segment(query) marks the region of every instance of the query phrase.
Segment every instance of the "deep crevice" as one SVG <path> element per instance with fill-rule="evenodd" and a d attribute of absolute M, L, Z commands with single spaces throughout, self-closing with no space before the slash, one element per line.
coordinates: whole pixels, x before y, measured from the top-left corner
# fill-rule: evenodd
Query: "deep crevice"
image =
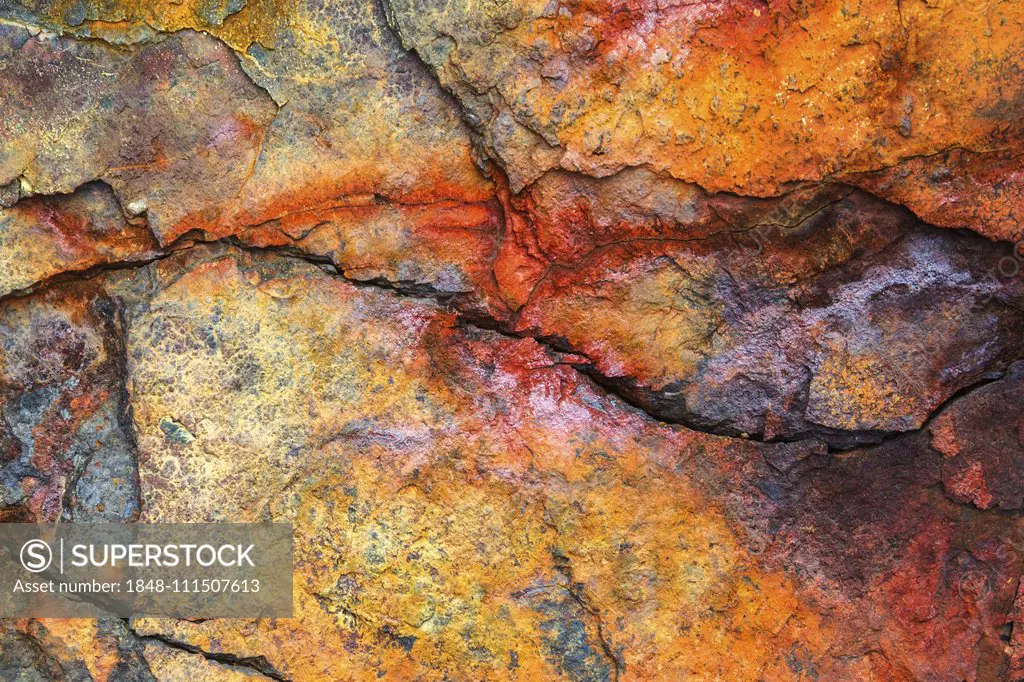
<path fill-rule="evenodd" d="M 193 248 L 194 244 L 185 247 L 160 253 L 159 255 L 133 260 L 114 261 L 95 265 L 80 269 L 67 270 L 39 280 L 28 286 L 10 291 L 0 297 L 0 303 L 15 298 L 27 297 L 53 285 L 69 282 L 90 280 L 109 272 L 140 269 L 178 253 Z"/>
<path fill-rule="evenodd" d="M 210 652 L 193 645 L 179 641 L 165 635 L 155 633 L 151 634 L 141 635 L 136 632 L 136 637 L 143 641 L 157 641 L 171 648 L 202 656 L 208 660 L 223 664 L 250 669 L 279 682 L 291 682 L 291 678 L 276 670 L 263 655 L 251 656 L 239 656 L 234 654 Z"/>
<path fill-rule="evenodd" d="M 573 369 L 593 388 L 631 407 L 654 422 L 672 427 L 680 427 L 714 436 L 771 444 L 783 444 L 824 442 L 830 452 L 844 452 L 857 449 L 870 449 L 919 433 L 928 427 L 935 417 L 953 403 L 974 391 L 1003 378 L 1004 372 L 991 372 L 957 391 L 933 409 L 919 428 L 900 432 L 820 430 L 801 432 L 785 438 L 765 440 L 763 434 L 742 432 L 734 428 L 704 423 L 689 414 L 669 415 L 650 408 L 649 401 L 657 398 L 657 392 L 651 392 L 652 398 L 640 395 L 649 391 L 639 386 L 629 377 L 610 377 L 598 371 L 595 362 L 585 352 L 575 349 L 567 340 L 555 336 L 513 331 L 508 322 L 481 312 L 466 312 L 459 304 L 460 298 L 471 295 L 472 291 L 442 291 L 428 283 L 413 281 L 394 281 L 381 277 L 361 279 L 348 276 L 330 257 L 311 254 L 291 245 L 271 246 L 256 246 L 244 243 L 234 236 L 213 240 L 202 240 L 188 233 L 177 240 L 158 256 L 139 260 L 102 264 L 78 271 L 70 271 L 44 279 L 29 287 L 0 297 L 0 301 L 10 297 L 29 295 L 57 282 L 90 279 L 111 271 L 142 268 L 159 261 L 202 245 L 224 244 L 245 252 L 270 254 L 307 262 L 356 287 L 385 291 L 397 296 L 421 300 L 432 300 L 456 316 L 456 325 L 473 327 L 518 340 L 531 339 L 556 356 L 567 355 L 585 358 L 586 362 L 560 362 Z"/>

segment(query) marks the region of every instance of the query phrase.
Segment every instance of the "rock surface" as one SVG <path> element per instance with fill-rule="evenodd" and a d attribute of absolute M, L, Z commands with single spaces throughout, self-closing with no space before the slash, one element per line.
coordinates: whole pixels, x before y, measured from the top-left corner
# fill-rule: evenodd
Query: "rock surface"
<path fill-rule="evenodd" d="M 959 501 L 972 504 L 982 509 L 998 509 L 1018 511 L 1024 508 L 1024 415 L 1021 408 L 1024 391 L 1024 365 L 1014 364 L 1003 380 L 982 388 L 953 405 L 937 417 L 930 427 L 932 446 L 944 456 L 942 471 L 944 487 L 948 493 Z"/>
<path fill-rule="evenodd" d="M 289 521 L 295 525 L 294 619 L 0 620 L 0 678 L 35 680 L 970 680 L 1024 680 L 1024 273 L 1021 190 L 1024 16 L 1014 2 L 745 2 L 362 0 L 349 2 L 0 0 L 0 510 L 2 522 Z"/>

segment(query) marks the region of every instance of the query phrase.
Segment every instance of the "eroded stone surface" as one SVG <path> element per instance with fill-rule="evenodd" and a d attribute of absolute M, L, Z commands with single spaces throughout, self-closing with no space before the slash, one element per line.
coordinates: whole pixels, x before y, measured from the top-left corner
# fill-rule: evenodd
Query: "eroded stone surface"
<path fill-rule="evenodd" d="M 28 288 L 49 278 L 63 273 L 84 271 L 98 266 L 123 263 L 155 257 L 158 253 L 158 245 L 144 222 L 128 222 L 111 190 L 105 184 L 93 183 L 84 186 L 73 194 L 25 199 L 7 209 L 0 209 L 0 296 Z"/>
<path fill-rule="evenodd" d="M 1019 398 L 1024 254 L 1019 248 L 1021 14 L 1015 3 L 700 3 L 407 0 L 352 2 L 0 0 L 0 521 L 292 520 L 297 531 L 294 620 L 3 621 L 0 627 L 0 676 L 32 679 L 931 680 L 1015 680 L 1024 674 Z"/>
<path fill-rule="evenodd" d="M 928 223 L 945 227 L 973 229 L 990 238 L 1012 241 L 1019 245 L 1024 238 L 1021 210 L 1024 180 L 1021 154 L 1008 151 L 976 155 L 958 148 L 947 152 L 915 158 L 904 162 L 899 167 L 871 173 L 852 179 L 859 186 L 908 207 Z"/>
<path fill-rule="evenodd" d="M 679 622 L 680 615 L 653 602 L 675 603 L 685 584 L 675 559 L 665 558 L 666 583 L 660 586 L 637 574 L 636 595 L 655 610 L 642 616 L 622 607 L 619 623 L 601 626 L 603 615 L 591 613 L 591 591 L 617 590 L 605 564 L 608 551 L 634 537 L 652 544 L 640 551 L 654 560 L 663 542 L 682 542 L 670 529 L 688 515 L 699 519 L 686 543 L 721 545 L 714 557 L 692 557 L 703 572 L 697 590 L 715 591 L 740 579 L 729 528 L 690 501 L 685 486 L 663 487 L 645 461 L 648 447 L 672 452 L 688 438 L 683 432 L 645 433 L 643 418 L 625 413 L 619 416 L 568 367 L 558 366 L 537 344 L 454 328 L 454 319 L 428 303 L 357 289 L 311 267 L 223 254 L 200 262 L 145 304 L 147 314 L 131 321 L 129 340 L 147 520 L 291 518 L 297 527 L 298 621 L 276 627 L 259 624 L 241 640 L 211 625 L 144 623 L 141 631 L 161 631 L 204 648 L 208 645 L 254 653 L 276 642 L 267 658 L 276 669 L 301 678 L 337 677 L 373 669 L 401 677 L 439 678 L 459 672 L 487 679 L 565 676 L 571 679 L 610 679 L 614 665 L 600 640 L 617 631 L 623 650 L 635 641 L 634 665 L 721 666 L 696 651 L 662 651 L 648 642 L 655 621 Z M 647 518 L 641 501 L 657 494 L 676 502 Z M 172 438 L 160 425 L 171 414 L 195 439 Z M 200 378 L 222 377 L 204 402 L 190 388 Z M 792 587 L 764 578 L 764 590 L 792 602 Z M 210 493 L 199 498 L 184 493 L 201 472 Z M 707 621 L 701 643 L 711 647 L 722 624 Z M 216 340 L 203 332 L 216 316 L 240 327 L 215 326 Z M 194 309 L 191 291 L 206 291 L 204 311 Z M 178 348 L 174 364 L 163 364 L 164 346 Z M 179 326 L 181 306 L 193 307 L 188 327 Z M 508 395 L 481 390 L 489 384 L 507 385 Z M 611 463 L 622 457 L 631 462 L 626 472 Z M 686 616 L 698 621 L 700 607 L 695 603 Z M 311 330 L 285 338 L 283 328 Z M 243 337 L 256 356 L 235 346 Z M 746 637 L 755 638 L 761 626 L 754 623 Z M 260 386 L 276 385 L 273 397 Z M 266 342 L 253 346 L 254 333 Z"/>
<path fill-rule="evenodd" d="M 463 327 L 434 304 L 354 287 L 308 264 L 267 256 L 201 249 L 150 265 L 151 275 L 109 277 L 130 312 L 127 343 L 139 440 L 144 520 L 292 520 L 296 525 L 296 620 L 235 625 L 144 620 L 134 626 L 205 651 L 264 657 L 275 670 L 294 679 L 384 675 L 433 680 L 468 670 L 481 679 L 600 679 L 692 675 L 796 680 L 804 669 L 846 680 L 957 674 L 1006 665 L 1003 658 L 972 647 L 979 637 L 998 649 L 1001 617 L 1013 597 L 1003 586 L 972 603 L 954 584 L 976 568 L 999 586 L 1021 563 L 1014 545 L 999 542 L 1017 521 L 971 515 L 934 492 L 939 460 L 917 440 L 876 453 L 852 453 L 833 463 L 817 446 L 761 446 L 659 425 L 600 393 L 556 354 L 534 343 Z M 939 549 L 914 544 L 926 533 L 947 538 Z M 831 534 L 851 533 L 865 544 L 840 547 Z M 933 574 L 954 585 L 932 592 Z M 934 608 L 921 630 L 919 608 Z M 970 566 L 956 557 L 972 551 Z M 907 473 L 893 477 L 894 461 Z M 896 594 L 905 606 L 889 608 Z"/>
<path fill-rule="evenodd" d="M 153 193 L 172 204 L 164 209 L 175 213 L 154 226 L 164 244 L 194 228 L 220 237 L 242 228 L 284 218 L 295 212 L 347 206 L 373 206 L 378 196 L 397 203 L 478 202 L 490 198 L 490 184 L 474 165 L 468 135 L 455 108 L 417 60 L 404 52 L 386 28 L 380 8 L 371 1 L 338 3 L 294 2 L 285 3 L 251 2 L 227 17 L 210 2 L 94 3 L 39 2 L 32 11 L 10 12 L 49 28 L 120 44 L 136 45 L 144 64 L 152 61 L 153 41 L 174 42 L 153 31 L 178 32 L 192 51 L 205 50 L 206 55 L 192 57 L 197 66 L 205 66 L 200 92 L 188 92 L 194 98 L 219 89 L 222 93 L 210 101 L 209 121 L 179 121 L 155 111 L 155 125 L 198 139 L 172 139 L 162 146 L 163 156 L 189 156 L 188 192 L 209 192 L 209 207 L 179 186 L 134 188 L 127 200 L 145 199 L 153 213 Z M 172 112 L 179 116 L 198 108 L 195 103 Z M 202 30 L 224 42 L 190 33 Z M 179 85 L 170 94 L 191 91 Z M 151 111 L 163 102 L 141 105 Z M 232 114 L 220 119 L 221 108 Z"/>
<path fill-rule="evenodd" d="M 235 679 L 265 674 L 299 680 L 343 677 L 437 679 L 467 672 L 480 679 L 657 679 L 682 676 L 788 679 L 996 679 L 1009 668 L 1002 637 L 1022 559 L 1020 519 L 985 514 L 941 495 L 944 461 L 923 432 L 873 449 L 832 456 L 818 443 L 763 445 L 660 425 L 599 390 L 569 364 L 581 361 L 536 344 L 465 326 L 434 302 L 351 285 L 325 269 L 280 255 L 198 246 L 140 269 L 107 273 L 79 291 L 84 306 L 111 301 L 124 321 L 104 333 L 123 342 L 139 450 L 142 521 L 289 520 L 296 524 L 296 619 L 284 621 L 136 621 L 130 634 L 70 630 L 63 620 L 27 623 L 5 634 L 3 643 L 30 667 L 122 665 L 123 657 L 139 655 L 156 679 L 180 679 L 187 673 Z M 42 309 L 44 293 L 7 302 Z"/>
<path fill-rule="evenodd" d="M 535 230 L 521 253 L 539 266 L 529 271 L 529 292 L 513 323 L 516 329 L 562 340 L 592 359 L 597 371 L 655 414 L 704 428 L 776 439 L 817 432 L 841 444 L 853 433 L 914 431 L 946 399 L 1020 356 L 1016 332 L 1022 321 L 1017 303 L 1022 293 L 1020 278 L 1004 276 L 999 266 L 1013 251 L 970 237 L 924 228 L 905 211 L 844 187 L 790 194 L 782 199 L 755 201 L 722 195 L 711 198 L 692 188 L 675 186 L 640 172 L 638 177 L 609 180 L 544 179 L 524 196 Z"/>
<path fill-rule="evenodd" d="M 944 486 L 947 492 L 958 500 L 986 509 L 996 508 L 1013 511 L 1024 508 L 1024 405 L 1022 398 L 1024 378 L 1024 365 L 1014 364 L 1004 379 L 974 392 L 939 415 L 930 426 L 933 447 L 944 455 L 942 467 Z"/>
<path fill-rule="evenodd" d="M 981 151 L 1020 145 L 1019 128 L 1003 126 L 1004 114 L 1018 106 L 1020 89 L 1014 73 L 1022 54 L 1020 9 L 1011 3 L 861 3 L 855 8 L 827 0 L 794 6 L 743 2 L 705 3 L 516 1 L 504 3 L 473 3 L 462 0 L 389 0 L 392 21 L 404 40 L 426 60 L 477 119 L 491 151 L 504 162 L 519 187 L 551 166 L 602 174 L 625 165 L 648 163 L 709 188 L 773 193 L 782 183 L 896 165 L 904 158 L 960 147 Z M 947 49 L 958 42 L 964 50 Z"/>
<path fill-rule="evenodd" d="M 645 170 L 631 170 L 601 180 L 551 172 L 521 195 L 469 211 L 465 204 L 416 212 L 386 206 L 375 210 L 344 208 L 304 214 L 241 235 L 245 242 L 261 246 L 283 246 L 330 260 L 348 277 L 367 281 L 378 277 L 398 288 L 452 297 L 461 312 L 523 334 L 555 339 L 563 348 L 584 354 L 604 382 L 659 417 L 726 434 L 746 433 L 773 441 L 818 433 L 839 445 L 915 429 L 950 396 L 1000 370 L 1021 353 L 1016 333 L 1021 285 L 1012 248 L 924 226 L 908 212 L 843 185 L 798 187 L 777 199 L 759 200 L 724 194 L 711 196 L 694 185 L 669 180 Z"/>
<path fill-rule="evenodd" d="M 0 669 L 5 679 L 20 680 L 123 680 L 127 682 L 150 682 L 155 680 L 145 659 L 143 647 L 124 621 L 114 619 L 106 620 L 71 619 L 67 620 L 6 620 L 0 621 Z"/>
<path fill-rule="evenodd" d="M 197 680 L 208 680 L 212 682 L 251 682 L 264 681 L 274 679 L 250 667 L 206 658 L 200 654 L 172 647 L 156 639 L 150 639 L 144 642 L 143 656 L 154 678 L 162 682 L 191 682 Z"/>
<path fill-rule="evenodd" d="M 276 113 L 276 104 L 245 76 L 228 47 L 204 35 L 186 31 L 135 47 L 115 47 L 100 41 L 76 40 L 0 23 L 0 77 L 5 94 L 0 117 L 4 145 L 0 149 L 0 185 L 17 179 L 22 195 L 68 193 L 86 183 L 100 178 L 113 187 L 125 209 L 134 214 L 145 213 L 155 234 L 166 244 L 183 232 L 216 223 L 224 209 L 223 200 L 240 189 L 258 152 L 261 135 Z"/>
<path fill-rule="evenodd" d="M 139 510 L 135 442 L 125 387 L 124 359 L 118 302 L 102 294 L 92 282 L 55 285 L 42 293 L 0 302 L 0 443 L 2 447 L 2 513 L 6 519 L 27 522 L 83 521 L 112 522 L 136 519 Z"/>
<path fill-rule="evenodd" d="M 815 667 L 821 679 L 1012 679 L 1008 646 L 1019 624 L 1008 627 L 1003 608 L 1013 604 L 1022 567 L 1021 545 L 1024 535 L 1021 519 L 983 513 L 943 496 L 940 485 L 943 463 L 923 433 L 865 451 L 855 451 L 832 457 L 807 452 L 736 462 L 725 469 L 726 477 L 711 473 L 718 492 L 766 550 L 759 556 L 769 566 L 781 564 L 806 588 L 805 596 L 839 632 L 833 638 L 837 672 L 830 673 L 796 649 L 788 658 L 805 672 Z M 846 629 L 861 622 L 872 623 L 869 633 L 852 634 Z M 859 668 L 867 658 L 875 668 Z M 843 650 L 857 654 L 845 659 Z"/>

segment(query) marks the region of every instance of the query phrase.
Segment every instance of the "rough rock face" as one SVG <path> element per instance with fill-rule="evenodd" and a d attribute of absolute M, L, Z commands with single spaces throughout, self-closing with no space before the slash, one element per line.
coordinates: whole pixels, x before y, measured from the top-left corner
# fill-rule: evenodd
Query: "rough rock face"
<path fill-rule="evenodd" d="M 54 522 L 61 519 L 99 522 L 133 520 L 138 514 L 137 453 L 125 387 L 126 377 L 120 313 L 117 301 L 105 296 L 90 281 L 54 285 L 35 297 L 8 299 L 0 309 L 0 406 L 3 430 L 0 435 L 3 468 L 0 472 L 5 519 L 23 521 Z"/>
<path fill-rule="evenodd" d="M 59 680 L 1024 680 L 1024 249 L 1020 241 L 1024 19 L 1016 3 L 733 2 L 384 0 L 351 2 L 0 0 L 0 520 L 7 522 L 289 521 L 295 526 L 294 619 L 0 620 L 0 679 Z"/>
<path fill-rule="evenodd" d="M 526 196 L 538 258 L 545 266 L 515 318 L 514 329 L 562 339 L 594 360 L 595 371 L 659 417 L 733 434 L 744 432 L 772 440 L 815 432 L 838 444 L 873 437 L 873 433 L 917 430 L 934 409 L 957 391 L 1002 368 L 1024 350 L 1016 338 L 1024 318 L 1016 304 L 1024 293 L 1019 279 L 993 277 L 1007 251 L 981 239 L 924 228 L 905 211 L 855 191 L 834 188 L 757 202 L 726 196 L 710 198 L 641 176 L 575 183 L 570 177 L 547 175 Z"/>
<path fill-rule="evenodd" d="M 223 208 L 224 193 L 239 191 L 257 154 L 261 132 L 273 118 L 275 107 L 267 95 L 245 77 L 230 49 L 204 36 L 186 32 L 134 49 L 117 48 L 98 41 L 83 41 L 40 34 L 34 37 L 25 29 L 3 25 L 0 77 L 5 93 L 2 119 L 4 148 L 0 155 L 0 184 L 18 181 L 21 195 L 67 193 L 86 183 L 100 178 L 113 187 L 128 214 L 146 214 L 153 231 L 164 241 L 171 241 L 178 233 L 216 222 Z M 204 184 L 204 178 L 217 176 L 216 184 Z"/>
<path fill-rule="evenodd" d="M 67 273 L 79 273 L 102 266 L 142 260 L 156 256 L 159 247 L 144 221 L 127 219 L 108 185 L 98 182 L 85 185 L 73 194 L 27 198 L 8 208 L 0 208 L 0 293 L 5 296 L 13 292 L 32 288 L 40 283 Z"/>
<path fill-rule="evenodd" d="M 1024 58 L 1024 17 L 1015 2 L 849 3 L 827 0 L 796 5 L 776 5 L 743 0 L 693 3 L 635 0 L 550 2 L 546 0 L 476 3 L 469 0 L 387 0 L 390 19 L 406 46 L 415 49 L 459 99 L 484 136 L 489 150 L 505 165 L 517 189 L 554 167 L 603 175 L 626 166 L 646 164 L 714 190 L 728 189 L 757 194 L 776 191 L 787 182 L 879 170 L 910 159 L 958 148 L 980 153 L 1009 150 L 1021 156 L 1020 121 L 1010 113 L 1019 107 L 1022 92 L 1018 72 Z M 958 41 L 965 49 L 949 50 Z"/>
<path fill-rule="evenodd" d="M 367 207 L 382 201 L 416 205 L 438 201 L 479 202 L 489 198 L 490 183 L 475 170 L 466 131 L 438 85 L 385 28 L 383 16 L 372 2 L 304 3 L 241 2 L 239 11 L 224 17 L 226 9 L 213 2 L 33 3 L 31 8 L 15 4 L 10 13 L 21 21 L 81 38 L 29 40 L 26 29 L 11 29 L 9 59 L 25 68 L 40 60 L 56 70 L 60 62 L 54 53 L 78 66 L 85 59 L 110 66 L 89 73 L 97 82 L 89 88 L 64 67 L 49 87 L 33 89 L 32 97 L 65 105 L 72 120 L 49 114 L 44 132 L 61 126 L 103 139 L 120 140 L 126 150 L 97 153 L 85 146 L 64 164 L 68 175 L 109 178 L 127 207 L 133 202 L 148 214 L 155 233 L 164 245 L 194 229 L 219 236 L 316 208 Z M 70 191 L 73 179 L 57 184 L 32 158 L 40 138 L 30 124 L 16 127 L 11 161 L 0 160 L 0 184 L 21 174 L 36 191 Z M 23 114 L 44 109 L 12 98 L 9 104 Z M 62 88 L 88 91 L 88 102 L 78 103 Z M 41 54 L 34 61 L 22 43 Z M 98 112 L 86 116 L 87 106 L 97 106 Z M 10 76 L 20 86 L 17 66 Z"/>
<path fill-rule="evenodd" d="M 1015 512 L 1024 508 L 1024 481 L 1024 417 L 1020 409 L 1024 387 L 1024 365 L 1014 364 L 1004 380 L 978 390 L 941 414 L 931 425 L 932 446 L 943 455 L 943 484 L 947 492 L 960 501 L 971 503 L 982 509 L 997 508 Z M 988 419 L 978 420 L 979 414 L 987 415 Z"/>

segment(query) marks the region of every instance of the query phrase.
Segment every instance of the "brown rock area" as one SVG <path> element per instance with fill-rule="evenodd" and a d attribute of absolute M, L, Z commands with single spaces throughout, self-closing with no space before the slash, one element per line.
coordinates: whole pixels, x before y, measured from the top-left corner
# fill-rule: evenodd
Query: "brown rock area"
<path fill-rule="evenodd" d="M 735 680 L 1024 681 L 1024 260 L 1021 189 L 1024 16 L 1015 2 L 797 2 L 314 0 L 0 0 L 0 522 L 290 522 L 294 529 L 293 619 L 0 619 L 0 680 Z"/>
<path fill-rule="evenodd" d="M 1024 402 L 1023 397 L 1024 366 L 1015 363 L 1009 370 L 1005 379 L 980 389 L 953 405 L 936 418 L 930 427 L 932 446 L 944 456 L 942 469 L 944 486 L 947 492 L 961 502 L 973 504 L 982 509 L 999 509 L 1014 511 L 1024 508 Z"/>

